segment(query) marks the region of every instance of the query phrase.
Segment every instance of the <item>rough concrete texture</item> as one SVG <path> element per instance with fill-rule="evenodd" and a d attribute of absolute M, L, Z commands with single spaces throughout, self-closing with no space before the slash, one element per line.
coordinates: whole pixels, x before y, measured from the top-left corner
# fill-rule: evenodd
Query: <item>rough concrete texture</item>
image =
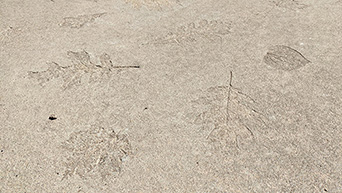
<path fill-rule="evenodd" d="M 342 11 L 342 1 L 332 0 L 0 0 L 0 192 L 342 192 Z"/>

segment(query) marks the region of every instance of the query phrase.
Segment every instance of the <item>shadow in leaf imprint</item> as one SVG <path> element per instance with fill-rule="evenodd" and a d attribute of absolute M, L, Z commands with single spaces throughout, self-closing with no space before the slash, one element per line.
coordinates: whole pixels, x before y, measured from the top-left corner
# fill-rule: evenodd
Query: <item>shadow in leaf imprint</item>
<path fill-rule="evenodd" d="M 310 63 L 310 61 L 304 57 L 301 53 L 294 49 L 287 46 L 281 45 L 275 45 L 277 46 L 270 47 L 267 53 L 264 57 L 264 62 L 268 65 L 280 70 L 289 71 L 297 69 L 302 67 L 309 63 Z"/>

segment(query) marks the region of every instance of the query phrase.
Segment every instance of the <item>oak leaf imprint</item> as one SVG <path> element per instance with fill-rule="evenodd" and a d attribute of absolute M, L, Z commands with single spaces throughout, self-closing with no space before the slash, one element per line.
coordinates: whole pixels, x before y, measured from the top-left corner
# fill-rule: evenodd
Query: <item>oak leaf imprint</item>
<path fill-rule="evenodd" d="M 110 129 L 98 126 L 94 126 L 86 131 L 81 131 L 72 133 L 67 141 L 62 144 L 62 146 L 69 154 L 66 163 L 66 170 L 64 174 L 64 178 L 71 177 L 74 175 L 79 175 L 82 179 L 91 173 L 97 173 L 105 180 L 108 176 L 115 176 L 119 174 L 122 168 L 122 163 L 131 153 L 131 146 L 129 141 L 127 135 L 115 132 L 114 129 Z"/>
<path fill-rule="evenodd" d="M 288 71 L 294 70 L 302 67 L 309 63 L 310 63 L 310 61 L 304 57 L 301 53 L 294 49 L 287 46 L 281 45 L 275 45 L 277 46 L 270 47 L 268 52 L 267 53 L 264 57 L 264 61 L 266 64 L 275 68 L 283 70 Z"/>
<path fill-rule="evenodd" d="M 83 50 L 79 52 L 68 51 L 67 54 L 68 58 L 69 58 L 73 65 L 73 68 L 76 70 L 87 72 L 89 72 L 96 69 L 96 66 L 91 62 L 89 53 L 88 53 L 84 50 Z"/>
<path fill-rule="evenodd" d="M 28 74 L 31 78 L 37 79 L 37 80 L 41 86 L 45 86 L 45 84 L 53 79 L 60 78 L 58 77 L 66 78 L 67 76 L 68 71 L 66 70 L 70 67 L 63 67 L 54 62 L 49 62 L 51 63 L 46 63 L 48 64 L 48 68 L 47 70 L 38 72 L 39 71 L 29 71 Z"/>
<path fill-rule="evenodd" d="M 49 66 L 47 70 L 43 71 L 31 71 L 27 74 L 32 78 L 36 78 L 41 86 L 45 86 L 47 82 L 51 81 L 53 79 L 62 78 L 64 83 L 61 88 L 65 89 L 69 88 L 75 85 L 79 85 L 83 76 L 87 74 L 89 75 L 89 81 L 92 82 L 102 81 L 104 79 L 109 79 L 114 68 L 140 68 L 140 65 L 114 65 L 109 55 L 105 53 L 99 56 L 100 64 L 94 64 L 91 60 L 90 54 L 84 50 L 76 52 L 72 51 L 67 51 L 67 56 L 71 62 L 71 65 L 63 67 L 58 64 L 54 62 L 48 63 Z"/>
<path fill-rule="evenodd" d="M 109 55 L 105 53 L 103 54 L 99 57 L 101 63 L 101 67 L 107 69 L 109 71 L 111 71 L 112 67 L 113 69 L 113 64 Z"/>
<path fill-rule="evenodd" d="M 74 28 L 80 28 L 86 24 L 89 23 L 93 22 L 98 18 L 105 14 L 106 13 L 95 13 L 97 14 L 80 15 L 81 16 L 71 17 L 67 17 L 63 18 L 63 20 L 60 24 L 60 26 L 62 26 Z"/>
<path fill-rule="evenodd" d="M 31 71 L 27 74 L 32 78 L 38 79 L 39 85 L 44 86 L 53 79 L 62 78 L 63 82 L 62 88 L 65 89 L 71 87 L 69 86 L 78 85 L 81 83 L 81 79 L 84 74 L 89 73 L 93 76 L 100 72 L 100 69 L 97 69 L 95 65 L 90 61 L 90 56 L 85 50 L 78 52 L 67 51 L 67 55 L 73 65 L 63 67 L 58 64 L 54 62 L 47 63 L 49 66 L 47 70 L 43 71 Z"/>

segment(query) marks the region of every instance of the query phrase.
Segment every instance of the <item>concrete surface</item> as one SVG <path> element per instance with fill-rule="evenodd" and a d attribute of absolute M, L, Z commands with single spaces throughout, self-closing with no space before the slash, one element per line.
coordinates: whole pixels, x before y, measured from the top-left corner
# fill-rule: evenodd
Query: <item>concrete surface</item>
<path fill-rule="evenodd" d="M 342 1 L 332 0 L 0 0 L 0 192 L 342 192 L 342 21 Z"/>

